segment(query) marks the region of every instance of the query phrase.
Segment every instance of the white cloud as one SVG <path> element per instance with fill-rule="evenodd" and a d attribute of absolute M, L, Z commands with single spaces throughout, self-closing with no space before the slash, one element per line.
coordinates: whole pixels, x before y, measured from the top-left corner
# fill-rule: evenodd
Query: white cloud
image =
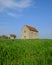
<path fill-rule="evenodd" d="M 7 12 L 7 15 L 14 17 L 18 17 L 22 16 L 22 14 L 18 14 L 10 12 Z"/>
<path fill-rule="evenodd" d="M 0 0 L 0 11 L 4 10 L 8 8 L 18 8 L 16 9 L 21 8 L 25 8 L 30 6 L 32 2 L 32 0 L 21 0 L 19 1 L 17 0 L 17 2 L 14 0 Z"/>
<path fill-rule="evenodd" d="M 3 12 L 7 13 L 7 15 L 15 17 L 18 16 L 16 17 L 21 16 L 23 15 L 19 14 L 21 10 L 22 11 L 25 7 L 26 8 L 30 6 L 31 6 L 32 2 L 32 0 L 0 0 L 0 12 L 1 12 L 5 11 Z M 9 9 L 11 9 L 11 13 L 9 10 Z M 14 10 L 14 12 L 13 14 L 12 10 Z M 15 12 L 16 11 L 17 9 L 17 12 Z M 18 14 L 16 13 L 19 12 Z"/>
<path fill-rule="evenodd" d="M 10 13 L 6 13 L 10 16 L 14 16 L 15 18 L 16 14 L 9 12 Z"/>

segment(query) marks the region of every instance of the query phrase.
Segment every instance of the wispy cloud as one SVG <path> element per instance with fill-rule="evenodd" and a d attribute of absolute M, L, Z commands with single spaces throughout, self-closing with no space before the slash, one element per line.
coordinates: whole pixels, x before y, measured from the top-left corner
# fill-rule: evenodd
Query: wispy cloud
<path fill-rule="evenodd" d="M 32 0 L 18 0 L 20 1 L 16 0 L 18 1 L 12 0 L 0 0 L 0 11 L 1 11 L 7 8 L 18 8 L 16 9 L 21 8 L 25 8 L 30 6 L 32 2 Z"/>
<path fill-rule="evenodd" d="M 0 12 L 5 12 L 8 15 L 10 16 L 16 17 L 16 16 L 18 17 L 18 16 L 21 16 L 21 14 L 18 14 L 21 13 L 21 11 L 23 11 L 23 9 L 28 7 L 31 6 L 32 3 L 32 0 L 0 0 Z M 10 12 L 9 10 L 11 10 Z M 16 13 L 15 11 L 17 11 Z M 20 12 L 18 13 L 18 12 Z M 14 12 L 13 12 L 14 11 Z"/>
<path fill-rule="evenodd" d="M 22 16 L 22 14 L 18 14 L 10 12 L 8 12 L 7 15 L 14 17 L 18 17 Z"/>
<path fill-rule="evenodd" d="M 6 13 L 10 16 L 16 17 L 15 16 L 17 15 L 15 14 L 10 12 Z"/>

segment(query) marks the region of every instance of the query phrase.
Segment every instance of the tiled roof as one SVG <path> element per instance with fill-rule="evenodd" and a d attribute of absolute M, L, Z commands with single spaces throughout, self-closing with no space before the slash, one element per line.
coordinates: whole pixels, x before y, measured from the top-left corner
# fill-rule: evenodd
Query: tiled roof
<path fill-rule="evenodd" d="M 26 25 L 27 28 L 31 31 L 37 32 L 39 31 L 35 28 L 31 26 Z"/>

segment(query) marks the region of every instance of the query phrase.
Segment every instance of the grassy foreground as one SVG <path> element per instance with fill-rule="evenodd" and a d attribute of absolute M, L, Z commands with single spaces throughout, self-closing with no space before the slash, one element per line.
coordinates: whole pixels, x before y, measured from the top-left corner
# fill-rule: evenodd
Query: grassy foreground
<path fill-rule="evenodd" d="M 52 40 L 0 40 L 0 65 L 52 65 Z"/>

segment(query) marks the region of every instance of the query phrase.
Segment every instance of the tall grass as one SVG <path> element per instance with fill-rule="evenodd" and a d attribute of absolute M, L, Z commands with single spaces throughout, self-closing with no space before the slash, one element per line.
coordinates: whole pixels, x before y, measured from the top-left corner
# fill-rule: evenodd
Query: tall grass
<path fill-rule="evenodd" d="M 52 40 L 0 40 L 0 65 L 52 65 Z"/>

